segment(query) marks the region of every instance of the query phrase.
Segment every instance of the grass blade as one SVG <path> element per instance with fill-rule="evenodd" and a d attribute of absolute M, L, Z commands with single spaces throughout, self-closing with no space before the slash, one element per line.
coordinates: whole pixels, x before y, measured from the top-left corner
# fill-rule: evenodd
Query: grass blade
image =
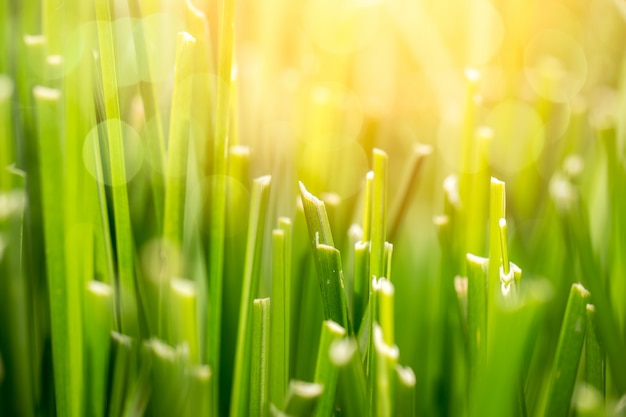
<path fill-rule="evenodd" d="M 170 286 L 170 294 L 169 299 L 171 300 L 170 327 L 169 335 L 171 344 L 175 346 L 186 344 L 188 348 L 189 360 L 191 364 L 200 364 L 200 354 L 197 317 L 197 292 L 195 283 L 189 280 L 180 278 L 171 279 Z"/>
<path fill-rule="evenodd" d="M 547 397 L 548 401 L 544 416 L 564 417 L 568 416 L 585 335 L 586 321 L 586 306 L 590 296 L 589 292 L 580 284 L 573 284 L 571 288 L 567 306 L 564 317 L 552 371 L 550 386 Z"/>
<path fill-rule="evenodd" d="M 272 414 L 279 416 L 301 417 L 310 416 L 313 412 L 324 390 L 323 385 L 295 380 L 290 381 L 288 392 L 285 400 L 284 413 L 276 412 L 276 411 Z"/>
<path fill-rule="evenodd" d="M 403 367 L 399 365 L 396 365 L 394 370 L 395 380 L 395 396 L 394 400 L 395 408 L 395 415 L 407 417 L 411 417 L 415 415 L 415 390 L 416 378 L 413 370 L 409 367 Z"/>
<path fill-rule="evenodd" d="M 395 399 L 394 372 L 399 355 L 399 350 L 397 346 L 393 345 L 388 345 L 385 341 L 382 327 L 375 324 L 374 329 L 374 345 L 375 351 L 374 384 L 375 388 L 373 402 L 375 408 L 371 411 L 377 416 L 395 416 L 393 399 Z"/>
<path fill-rule="evenodd" d="M 393 201 L 389 211 L 389 219 L 390 225 L 387 233 L 389 242 L 394 240 L 406 216 L 406 214 L 415 195 L 417 188 L 418 182 L 424 163 L 428 156 L 432 154 L 433 148 L 429 145 L 419 144 L 414 146 L 410 155 L 406 172 L 402 177 L 398 193 Z"/>
<path fill-rule="evenodd" d="M 193 88 L 191 75 L 194 63 L 195 39 L 189 34 L 182 32 L 178 34 L 176 62 L 168 147 L 163 230 L 165 264 L 163 268 L 163 275 L 160 279 L 158 316 L 159 328 L 158 336 L 167 340 L 167 325 L 163 316 L 167 310 L 167 291 L 171 278 L 185 275 L 180 259 L 183 246 L 185 201 L 190 133 L 190 124 L 189 115 L 192 104 L 192 96 Z"/>
<path fill-rule="evenodd" d="M 134 251 L 126 182 L 125 161 L 117 81 L 113 36 L 111 28 L 111 5 L 109 0 L 95 0 L 103 92 L 106 116 L 108 121 L 107 128 L 108 147 L 110 162 L 112 200 L 115 234 L 115 242 L 119 283 L 117 294 L 119 301 L 120 327 L 123 333 L 133 336 L 139 336 L 139 330 L 134 270 Z"/>
<path fill-rule="evenodd" d="M 253 305 L 252 324 L 252 348 L 250 384 L 250 405 L 249 416 L 267 416 L 268 412 L 268 398 L 269 358 L 271 353 L 269 347 L 270 319 L 270 298 L 255 299 Z"/>
<path fill-rule="evenodd" d="M 350 417 L 369 416 L 368 400 L 366 396 L 366 381 L 356 340 L 353 338 L 347 338 L 334 342 L 331 346 L 329 354 L 332 362 L 338 369 L 338 399 L 343 415 Z"/>
<path fill-rule="evenodd" d="M 338 374 L 335 365 L 331 362 L 329 354 L 331 345 L 345 336 L 347 330 L 330 320 L 323 321 L 321 336 L 316 365 L 315 374 L 315 382 L 324 386 L 324 390 L 315 411 L 315 416 L 324 417 L 332 415 L 334 408 Z"/>
<path fill-rule="evenodd" d="M 245 266 L 241 299 L 233 384 L 230 414 L 232 416 L 243 416 L 247 414 L 249 409 L 249 385 L 245 382 L 249 380 L 250 371 L 251 341 L 250 327 L 252 320 L 252 314 L 253 300 L 258 290 L 259 283 L 264 231 L 267 211 L 271 178 L 267 175 L 254 180 L 250 208 L 249 224 Z"/>
<path fill-rule="evenodd" d="M 468 282 L 468 332 L 470 336 L 470 359 L 474 367 L 480 366 L 479 364 L 484 361 L 486 352 L 487 334 L 487 273 L 486 269 L 488 263 L 487 259 L 468 254 L 467 257 Z"/>
<path fill-rule="evenodd" d="M 585 354 L 585 380 L 587 384 L 595 388 L 604 399 L 605 391 L 605 356 L 604 351 L 598 339 L 596 326 L 595 305 L 588 304 L 586 307 L 586 318 L 587 322 L 586 327 L 585 346 L 584 350 Z"/>
<path fill-rule="evenodd" d="M 208 310 L 207 333 L 208 364 L 211 368 L 216 381 L 220 381 L 220 346 L 221 336 L 224 258 L 224 245 L 226 190 L 218 186 L 211 198 L 211 208 L 208 224 L 210 232 L 209 247 L 209 282 L 210 298 Z M 229 132 L 232 86 L 234 42 L 235 0 L 227 0 L 222 3 L 219 36 L 218 55 L 218 76 L 217 99 L 213 156 L 213 174 L 219 177 L 227 175 L 227 167 L 229 143 Z M 227 404 L 219 405 L 219 384 L 213 384 L 213 414 L 217 415 L 219 410 L 226 410 Z"/>
<path fill-rule="evenodd" d="M 371 276 L 380 277 L 384 276 L 385 272 L 384 268 L 387 213 L 387 180 L 388 158 L 386 153 L 378 149 L 374 149 L 373 153 L 374 175 L 374 179 L 372 195 L 371 234 L 370 261 L 370 272 Z"/>
<path fill-rule="evenodd" d="M 110 334 L 114 327 L 113 292 L 112 288 L 108 285 L 98 281 L 89 281 L 85 295 L 85 340 L 87 380 L 91 382 L 87 385 L 86 406 L 86 413 L 91 416 L 96 417 L 104 416 L 106 400 L 107 374 L 109 367 L 109 344 Z"/>
<path fill-rule="evenodd" d="M 491 178 L 490 199 L 489 224 L 489 253 L 488 280 L 487 282 L 488 288 L 493 289 L 500 287 L 500 276 L 499 271 L 501 264 L 501 260 L 502 248 L 499 223 L 501 219 L 506 217 L 506 204 L 505 183 L 493 177 Z M 494 290 L 489 291 L 488 302 L 489 306 L 493 305 L 497 292 Z"/>
<path fill-rule="evenodd" d="M 281 404 L 286 391 L 289 378 L 291 307 L 291 277 L 289 267 L 289 248 L 291 244 L 291 220 L 282 217 L 279 221 L 279 229 L 274 229 L 273 234 L 272 301 L 273 305 L 271 311 L 271 358 L 270 381 L 270 402 L 274 404 Z"/>
<path fill-rule="evenodd" d="M 82 353 L 81 326 L 81 317 L 72 315 L 69 294 L 70 290 L 66 274 L 63 208 L 63 158 L 61 148 L 60 126 L 57 124 L 60 119 L 60 102 L 61 96 L 60 91 L 37 86 L 34 91 L 38 121 L 39 154 L 47 157 L 40 159 L 45 249 L 48 262 L 47 269 L 48 283 L 50 291 L 50 303 L 52 327 L 53 354 L 55 366 L 55 383 L 58 414 L 63 416 L 70 415 L 78 416 L 83 412 L 80 408 L 81 388 L 82 368 L 74 363 L 74 358 Z"/>
<path fill-rule="evenodd" d="M 588 216 L 576 189 L 567 179 L 555 177 L 550 185 L 552 196 L 562 215 L 564 238 L 568 244 L 571 255 L 578 258 L 585 284 L 589 287 L 596 310 L 598 336 L 607 353 L 608 364 L 610 365 L 612 380 L 619 392 L 626 392 L 626 373 L 622 371 L 626 368 L 626 360 L 623 355 L 625 343 L 618 326 L 607 290 L 601 276 L 601 270 L 594 255 L 589 229 Z"/>

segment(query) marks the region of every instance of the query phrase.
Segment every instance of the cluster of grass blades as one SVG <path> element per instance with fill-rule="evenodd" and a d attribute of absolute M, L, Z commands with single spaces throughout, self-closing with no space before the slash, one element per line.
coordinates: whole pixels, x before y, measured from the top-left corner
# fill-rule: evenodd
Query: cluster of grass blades
<path fill-rule="evenodd" d="M 545 7 L 520 0 L 354 1 L 219 0 L 4 0 L 0 5 L 0 259 L 0 416 L 118 417 L 153 416 L 340 416 L 593 417 L 626 415 L 626 220 L 626 122 L 626 70 L 621 41 L 626 34 L 622 3 L 552 0 Z"/>

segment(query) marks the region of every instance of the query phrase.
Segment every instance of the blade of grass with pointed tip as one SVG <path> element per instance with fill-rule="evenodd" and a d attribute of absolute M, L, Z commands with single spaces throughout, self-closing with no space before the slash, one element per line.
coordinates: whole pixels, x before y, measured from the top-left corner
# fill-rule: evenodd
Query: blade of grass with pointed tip
<path fill-rule="evenodd" d="M 570 406 L 585 336 L 586 322 L 586 306 L 590 296 L 589 292 L 580 284 L 572 284 L 566 310 L 561 328 L 555 359 L 553 364 L 549 391 L 547 397 L 547 403 L 544 415 L 552 417 L 565 417 L 569 415 Z"/>
<path fill-rule="evenodd" d="M 587 384 L 595 388 L 599 392 L 603 399 L 605 395 L 605 386 L 606 382 L 605 375 L 605 359 L 604 350 L 598 339 L 596 324 L 595 306 L 591 304 L 587 304 L 586 309 L 586 321 L 587 319 L 584 353 L 585 351 L 585 380 Z"/>
<path fill-rule="evenodd" d="M 252 345 L 250 365 L 251 365 L 250 386 L 250 403 L 249 416 L 262 417 L 267 416 L 269 411 L 268 399 L 269 389 L 268 385 L 269 371 L 269 358 L 271 353 L 269 347 L 270 319 L 270 298 L 255 299 L 253 303 L 252 326 Z"/>
<path fill-rule="evenodd" d="M 611 301 L 601 275 L 601 270 L 595 258 L 590 235 L 588 217 L 584 206 L 576 188 L 565 179 L 556 179 L 558 186 L 552 184 L 553 197 L 561 213 L 561 219 L 563 223 L 564 240 L 568 244 L 571 255 L 578 258 L 580 263 L 584 284 L 589 287 L 593 303 L 596 308 L 597 327 L 599 339 L 605 349 L 611 372 L 612 381 L 619 392 L 626 392 L 626 373 L 622 371 L 626 368 L 626 359 L 623 354 L 625 343 L 617 324 L 613 311 Z M 553 192 L 558 189 L 559 195 Z"/>
<path fill-rule="evenodd" d="M 259 283 L 264 231 L 268 205 L 271 177 L 266 176 L 254 179 L 250 208 L 248 236 L 246 250 L 246 256 L 241 299 L 234 372 L 232 397 L 230 407 L 230 416 L 245 416 L 249 410 L 249 388 L 248 384 L 250 372 L 250 357 L 251 341 L 250 329 L 252 318 L 251 310 L 254 298 L 258 290 Z"/>
<path fill-rule="evenodd" d="M 330 359 L 329 353 L 331 345 L 345 336 L 346 330 L 335 322 L 331 320 L 326 320 L 323 323 L 316 365 L 314 381 L 324 386 L 324 390 L 315 411 L 315 416 L 324 417 L 331 415 L 334 409 L 338 375 L 337 369 Z"/>
<path fill-rule="evenodd" d="M 335 342 L 331 345 L 329 354 L 332 362 L 338 369 L 337 397 L 342 411 L 342 415 L 350 417 L 365 416 L 369 415 L 368 400 L 366 394 L 366 388 L 367 384 L 356 340 L 353 338 L 346 338 Z"/>
<path fill-rule="evenodd" d="M 319 260 L 319 268 L 318 272 L 326 320 L 333 320 L 352 333 L 351 326 L 348 319 L 347 305 L 344 288 L 341 264 L 341 256 L 339 251 L 333 247 L 326 245 L 318 244 L 316 248 L 316 253 Z"/>
<path fill-rule="evenodd" d="M 110 333 L 114 327 L 113 291 L 110 286 L 98 281 L 90 281 L 87 286 L 86 293 L 84 298 L 85 308 L 85 339 L 86 373 L 88 379 L 86 398 L 86 413 L 94 417 L 104 416 L 106 400 L 106 389 L 108 376 L 109 346 Z"/>
<path fill-rule="evenodd" d="M 120 327 L 123 333 L 136 337 L 139 333 L 138 318 L 134 271 L 134 253 L 132 231 L 129 210 L 122 129 L 120 122 L 120 112 L 113 37 L 112 31 L 111 4 L 109 0 L 95 0 L 102 81 L 104 101 L 107 120 L 112 121 L 107 128 L 112 188 L 112 199 L 114 218 L 115 242 L 119 280 L 119 285 L 117 293 L 119 300 Z"/>

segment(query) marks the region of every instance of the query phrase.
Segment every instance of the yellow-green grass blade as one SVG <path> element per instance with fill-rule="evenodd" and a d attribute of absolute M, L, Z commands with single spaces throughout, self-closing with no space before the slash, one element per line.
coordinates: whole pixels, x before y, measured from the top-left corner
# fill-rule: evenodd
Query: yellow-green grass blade
<path fill-rule="evenodd" d="M 431 155 L 433 150 L 430 145 L 420 144 L 416 144 L 412 149 L 405 172 L 402 176 L 397 194 L 389 208 L 389 227 L 387 233 L 387 240 L 394 241 L 406 216 L 408 210 L 416 193 L 421 173 L 425 162 L 429 155 Z"/>
<path fill-rule="evenodd" d="M 381 327 L 376 324 L 374 326 L 374 350 L 375 360 L 373 377 L 374 381 L 373 407 L 370 411 L 376 416 L 389 417 L 395 415 L 395 406 L 394 402 L 395 396 L 395 377 L 394 373 L 397 363 L 399 355 L 399 350 L 397 346 L 387 344 Z"/>
<path fill-rule="evenodd" d="M 273 231 L 272 295 L 272 300 L 270 338 L 271 350 L 270 383 L 270 402 L 274 404 L 281 404 L 286 392 L 289 375 L 290 344 L 291 308 L 291 280 L 290 261 L 291 231 L 292 227 L 291 222 L 288 218 L 280 218 L 279 223 L 279 228 Z"/>
<path fill-rule="evenodd" d="M 82 415 L 82 359 L 73 360 L 82 356 L 82 317 L 72 314 L 72 302 L 78 302 L 72 295 L 71 283 L 68 279 L 65 257 L 64 202 L 63 167 L 64 163 L 61 146 L 61 127 L 59 123 L 61 115 L 61 91 L 37 86 L 34 91 L 38 124 L 39 154 L 46 157 L 40 158 L 45 250 L 46 255 L 52 329 L 53 357 L 55 365 L 55 379 L 57 413 L 63 416 Z"/>
<path fill-rule="evenodd" d="M 586 306 L 590 296 L 589 292 L 580 284 L 573 284 L 571 288 L 567 306 L 563 320 L 556 353 L 552 369 L 550 385 L 547 396 L 547 403 L 544 416 L 568 417 L 584 340 L 587 321 L 586 316 Z"/>
<path fill-rule="evenodd" d="M 309 236 L 311 242 L 323 304 L 325 319 L 335 321 L 351 334 L 352 330 L 348 320 L 346 299 L 343 281 L 340 252 L 334 248 L 334 243 L 324 203 L 307 191 L 302 182 L 300 186 Z"/>
<path fill-rule="evenodd" d="M 315 411 L 315 416 L 322 417 L 331 415 L 334 409 L 338 375 L 338 371 L 336 367 L 330 360 L 330 348 L 333 343 L 343 338 L 346 334 L 346 330 L 332 320 L 327 320 L 323 322 L 321 335 L 316 364 L 314 382 L 323 385 L 324 389 Z"/>
<path fill-rule="evenodd" d="M 602 277 L 602 272 L 593 250 L 589 228 L 588 216 L 578 191 L 572 183 L 563 178 L 554 177 L 550 186 L 553 198 L 560 212 L 563 225 L 564 239 L 568 245 L 569 252 L 579 260 L 584 284 L 588 287 L 591 293 L 592 301 L 596 308 L 597 328 L 600 341 L 604 347 L 607 355 L 607 359 L 611 372 L 612 381 L 619 392 L 626 392 L 626 375 L 623 371 L 626 366 L 626 360 L 623 355 L 625 343 L 618 326 L 606 285 Z"/>
<path fill-rule="evenodd" d="M 0 414 L 34 416 L 38 406 L 34 384 L 35 364 L 32 360 L 32 335 L 30 328 L 32 319 L 28 312 L 29 304 L 27 282 L 24 275 L 24 261 L 22 239 L 26 201 L 25 190 L 16 189 L 10 192 L 0 192 L 0 328 L 4 329 L 0 337 L 0 349 L 4 362 L 3 370 L 4 384 L 0 383 Z M 25 180 L 12 173 L 10 173 L 18 178 L 10 180 L 17 185 Z"/>
<path fill-rule="evenodd" d="M 374 149 L 373 154 L 374 176 L 374 181 L 372 189 L 371 233 L 370 260 L 370 275 L 378 278 L 384 276 L 385 272 L 384 267 L 384 245 L 386 240 L 387 216 L 387 197 L 388 155 L 383 151 L 378 149 Z"/>
<path fill-rule="evenodd" d="M 354 270 L 353 274 L 354 278 L 353 285 L 353 320 L 355 332 L 359 332 L 369 299 L 370 283 L 369 265 L 370 245 L 368 241 L 355 243 L 354 252 Z"/>
<path fill-rule="evenodd" d="M 249 410 L 249 388 L 248 383 L 250 375 L 251 339 L 252 311 L 253 301 L 257 293 L 259 285 L 265 223 L 266 221 L 271 179 L 268 175 L 254 180 L 250 206 L 248 237 L 240 309 L 234 370 L 233 386 L 230 412 L 230 416 L 246 416 Z"/>
<path fill-rule="evenodd" d="M 545 306 L 550 302 L 552 291 L 550 284 L 541 280 L 535 280 L 527 283 L 518 296 L 512 299 L 505 299 L 500 293 L 494 305 L 495 310 L 490 318 L 488 338 L 486 342 L 487 357 L 483 364 L 471 378 L 470 392 L 471 396 L 469 405 L 468 416 L 487 416 L 491 417 L 515 415 L 522 416 L 523 408 L 519 402 L 525 398 L 520 391 L 520 381 L 523 385 L 529 354 L 534 347 L 540 324 L 544 319 Z M 497 387 L 497 395 L 494 395 L 494 387 Z"/>
<path fill-rule="evenodd" d="M 501 264 L 501 255 L 502 251 L 499 222 L 501 219 L 506 217 L 506 202 L 505 183 L 493 177 L 491 178 L 490 199 L 489 224 L 489 253 L 488 280 L 487 284 L 490 289 L 488 296 L 488 303 L 490 307 L 493 303 L 498 292 L 494 289 L 501 288 L 499 271 Z"/>
<path fill-rule="evenodd" d="M 258 417 L 264 417 L 268 415 L 269 411 L 269 359 L 271 354 L 269 345 L 270 323 L 270 298 L 255 299 L 253 303 L 252 326 L 252 345 L 250 365 L 251 365 L 250 386 L 250 406 L 248 415 Z"/>
<path fill-rule="evenodd" d="M 277 407 L 273 405 L 271 411 L 273 417 L 301 417 L 310 416 L 313 412 L 324 390 L 324 385 L 296 380 L 291 380 L 285 400 L 285 403 L 282 411 Z"/>
<path fill-rule="evenodd" d="M 596 389 L 603 399 L 605 395 L 606 378 L 605 357 L 604 350 L 598 339 L 595 306 L 591 304 L 587 304 L 586 309 L 586 321 L 587 319 L 584 351 L 585 353 L 585 380 L 588 385 Z"/>
<path fill-rule="evenodd" d="M 189 371 L 189 390 L 187 402 L 184 415 L 186 417 L 207 417 L 212 416 L 210 402 L 211 384 L 213 383 L 212 374 L 209 367 L 205 365 L 191 367 Z"/>
<path fill-rule="evenodd" d="M 369 401 L 366 396 L 366 381 L 356 340 L 352 338 L 345 338 L 335 342 L 331 345 L 329 354 L 332 362 L 338 369 L 337 397 L 343 415 L 350 417 L 365 416 L 369 416 Z"/>
<path fill-rule="evenodd" d="M 14 149 L 14 144 L 12 107 L 11 105 L 14 87 L 13 82 L 9 77 L 0 73 L 0 192 L 9 191 L 13 186 L 14 178 L 6 168 L 16 162 L 16 155 Z"/>
<path fill-rule="evenodd" d="M 165 171 L 166 163 L 165 138 L 163 127 L 163 123 L 159 104 L 157 91 L 151 79 L 152 72 L 149 59 L 146 35 L 143 24 L 134 24 L 133 29 L 133 38 L 137 59 L 138 71 L 142 76 L 139 85 L 146 121 L 150 121 L 150 141 L 147 145 L 147 150 L 154 165 L 151 175 L 152 195 L 157 227 L 157 233 L 161 231 L 162 227 L 165 196 L 161 176 Z M 140 0 L 128 0 L 128 7 L 130 16 L 138 21 L 143 18 Z"/>
<path fill-rule="evenodd" d="M 110 334 L 114 326 L 114 297 L 112 287 L 99 281 L 88 281 L 84 299 L 84 309 L 85 319 L 84 323 L 85 333 L 85 364 L 87 380 L 85 410 L 86 414 L 95 417 L 105 416 L 106 392 L 109 364 L 109 344 Z"/>
<path fill-rule="evenodd" d="M 110 162 L 111 184 L 117 266 L 118 280 L 117 293 L 119 304 L 120 327 L 123 333 L 133 336 L 139 336 L 139 329 L 134 264 L 134 252 L 132 230 L 130 220 L 122 129 L 120 121 L 121 116 L 118 90 L 113 37 L 111 26 L 112 20 L 111 11 L 112 3 L 108 0 L 95 0 L 103 93 L 106 117 L 109 122 L 107 126 L 107 139 Z"/>
<path fill-rule="evenodd" d="M 158 336 L 168 341 L 166 317 L 168 302 L 168 286 L 172 278 L 186 275 L 183 265 L 182 253 L 184 237 L 185 198 L 187 177 L 187 166 L 189 157 L 190 121 L 189 115 L 192 104 L 193 83 L 191 77 L 194 63 L 195 39 L 186 32 L 178 33 L 177 46 L 176 65 L 174 77 L 174 88 L 171 109 L 166 174 L 165 202 L 163 224 L 163 238 L 164 242 L 163 253 L 165 263 L 162 268 L 162 275 L 159 281 Z"/>
<path fill-rule="evenodd" d="M 395 389 L 394 408 L 396 415 L 401 416 L 411 417 L 415 415 L 415 399 L 416 391 L 415 386 L 416 382 L 416 378 L 415 374 L 411 368 L 398 365 L 396 365 L 394 370 L 395 382 Z"/>
<path fill-rule="evenodd" d="M 488 260 L 468 253 L 467 258 L 468 286 L 468 311 L 467 315 L 468 325 L 469 345 L 470 375 L 476 376 L 485 363 L 487 352 L 487 343 L 488 337 L 487 332 L 488 304 L 487 295 L 488 283 L 487 270 Z"/>
<path fill-rule="evenodd" d="M 123 409 L 127 396 L 127 392 L 130 391 L 132 381 L 136 373 L 136 348 L 135 344 L 131 338 L 116 332 L 111 332 L 110 337 L 109 378 L 107 388 L 106 415 L 109 417 L 116 417 L 123 414 Z"/>
<path fill-rule="evenodd" d="M 223 299 L 224 310 L 222 316 L 222 345 L 221 365 L 227 369 L 233 369 L 235 355 L 242 287 L 242 277 L 244 273 L 244 264 L 241 260 L 245 258 L 246 248 L 246 235 L 248 224 L 250 197 L 250 148 L 242 146 L 232 146 L 229 151 L 228 174 L 226 182 L 226 204 L 225 251 Z M 230 404 L 230 394 L 232 386 L 232 372 L 224 372 L 219 379 L 220 399 L 223 407 L 228 408 Z"/>
<path fill-rule="evenodd" d="M 208 220 L 209 242 L 209 289 L 210 299 L 208 308 L 207 333 L 207 359 L 216 381 L 220 381 L 220 349 L 223 297 L 224 245 L 226 190 L 218 186 L 210 197 L 211 204 L 210 215 Z M 229 143 L 229 131 L 231 100 L 234 46 L 235 0 L 225 0 L 221 6 L 218 54 L 218 79 L 212 173 L 219 178 L 227 175 L 227 167 Z M 226 405 L 219 405 L 219 384 L 213 384 L 213 399 L 214 415 L 218 409 L 226 411 Z"/>
<path fill-rule="evenodd" d="M 200 364 L 200 355 L 199 340 L 197 318 L 197 288 L 194 282 L 186 279 L 178 278 L 174 278 L 170 280 L 169 289 L 170 293 L 168 299 L 170 300 L 169 319 L 168 317 L 169 327 L 168 335 L 171 345 L 176 346 L 184 343 L 188 346 L 189 361 L 193 364 Z"/>

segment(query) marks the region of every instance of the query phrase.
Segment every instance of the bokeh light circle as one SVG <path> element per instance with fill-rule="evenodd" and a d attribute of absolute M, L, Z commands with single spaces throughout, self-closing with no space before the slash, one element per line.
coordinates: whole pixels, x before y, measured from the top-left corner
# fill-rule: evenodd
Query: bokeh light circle
<path fill-rule="evenodd" d="M 100 169 L 102 169 L 104 184 L 112 186 L 120 186 L 124 183 L 113 182 L 112 177 L 106 173 L 110 171 L 109 168 L 102 165 L 106 158 L 102 157 L 108 153 L 108 137 L 106 136 L 99 140 L 100 135 L 106 135 L 108 131 L 121 130 L 124 149 L 124 153 L 126 177 L 126 182 L 131 181 L 139 171 L 142 165 L 144 157 L 144 150 L 142 142 L 138 133 L 129 124 L 117 119 L 109 119 L 99 124 L 89 132 L 84 142 L 82 155 L 84 164 L 88 172 L 97 180 L 99 177 L 96 162 L 96 150 L 95 145 L 98 144 L 100 151 Z"/>
<path fill-rule="evenodd" d="M 530 85 L 537 94 L 547 99 L 557 102 L 567 102 L 580 92 L 586 81 L 588 68 L 587 61 L 584 51 L 580 44 L 571 37 L 563 32 L 555 30 L 545 30 L 536 35 L 529 43 L 524 52 L 524 72 Z"/>
<path fill-rule="evenodd" d="M 507 100 L 496 105 L 487 115 L 486 124 L 493 129 L 493 136 L 489 153 L 491 165 L 499 172 L 510 174 L 516 174 L 523 168 L 537 160 L 543 150 L 545 137 L 545 128 L 540 116 L 531 106 L 524 102 L 515 100 Z"/>

